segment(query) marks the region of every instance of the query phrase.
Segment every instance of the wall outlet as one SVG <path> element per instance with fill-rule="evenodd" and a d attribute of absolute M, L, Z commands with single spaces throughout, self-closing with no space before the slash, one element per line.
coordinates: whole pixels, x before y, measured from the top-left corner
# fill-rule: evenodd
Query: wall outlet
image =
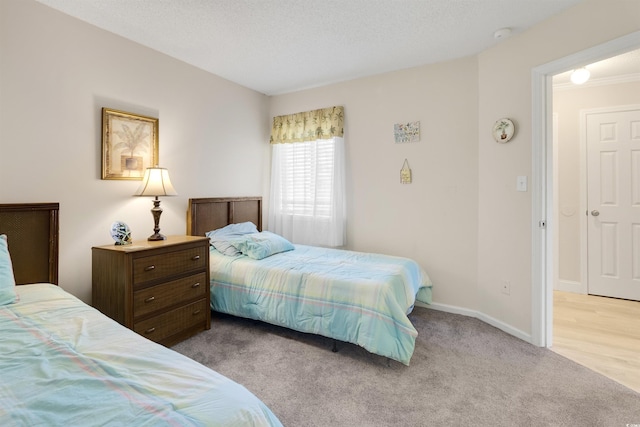
<path fill-rule="evenodd" d="M 510 281 L 506 280 L 503 280 L 502 283 L 501 292 L 506 295 L 510 295 L 510 288 L 511 284 Z"/>

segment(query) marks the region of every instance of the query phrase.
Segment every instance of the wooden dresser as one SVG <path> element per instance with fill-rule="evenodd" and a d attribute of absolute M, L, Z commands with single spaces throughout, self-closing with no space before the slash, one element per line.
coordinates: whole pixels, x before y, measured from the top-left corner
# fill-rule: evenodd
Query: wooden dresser
<path fill-rule="evenodd" d="M 137 241 L 125 246 L 107 245 L 92 248 L 92 304 L 98 310 L 141 335 L 166 346 L 171 346 L 199 332 L 210 328 L 209 239 L 205 237 L 187 236 L 168 236 L 164 241 Z"/>

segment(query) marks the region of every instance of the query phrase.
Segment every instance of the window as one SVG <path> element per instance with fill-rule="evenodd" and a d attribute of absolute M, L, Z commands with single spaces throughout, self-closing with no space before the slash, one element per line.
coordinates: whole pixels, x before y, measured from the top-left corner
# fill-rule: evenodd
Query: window
<path fill-rule="evenodd" d="M 272 151 L 271 192 L 269 206 L 268 229 L 281 235 L 295 243 L 324 246 L 343 246 L 345 242 L 345 235 L 344 152 L 344 139 L 340 136 L 293 142 L 273 143 Z"/>

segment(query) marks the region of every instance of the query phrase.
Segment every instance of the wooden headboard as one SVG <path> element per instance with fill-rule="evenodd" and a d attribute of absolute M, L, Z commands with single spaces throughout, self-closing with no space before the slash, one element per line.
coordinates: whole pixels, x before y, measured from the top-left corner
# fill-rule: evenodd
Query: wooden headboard
<path fill-rule="evenodd" d="M 6 234 L 8 238 L 9 250 L 12 262 L 16 284 L 22 284 L 46 282 L 58 285 L 58 253 L 59 225 L 58 221 L 59 203 L 21 203 L 19 204 L 0 204 L 0 234 Z"/>
<path fill-rule="evenodd" d="M 262 197 L 238 197 L 236 198 L 195 198 L 189 199 L 187 218 L 187 234 L 195 236 L 204 236 L 206 232 L 223 227 L 229 224 L 250 221 L 257 225 L 258 230 L 262 231 Z"/>

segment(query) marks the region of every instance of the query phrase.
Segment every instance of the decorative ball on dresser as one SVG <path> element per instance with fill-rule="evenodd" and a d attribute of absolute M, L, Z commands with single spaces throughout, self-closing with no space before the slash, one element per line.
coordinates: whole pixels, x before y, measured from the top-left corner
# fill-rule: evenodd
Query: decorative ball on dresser
<path fill-rule="evenodd" d="M 121 221 L 116 221 L 111 225 L 110 232 L 111 236 L 114 240 L 116 245 L 128 245 L 132 243 L 131 232 L 129 226 L 125 223 Z"/>

